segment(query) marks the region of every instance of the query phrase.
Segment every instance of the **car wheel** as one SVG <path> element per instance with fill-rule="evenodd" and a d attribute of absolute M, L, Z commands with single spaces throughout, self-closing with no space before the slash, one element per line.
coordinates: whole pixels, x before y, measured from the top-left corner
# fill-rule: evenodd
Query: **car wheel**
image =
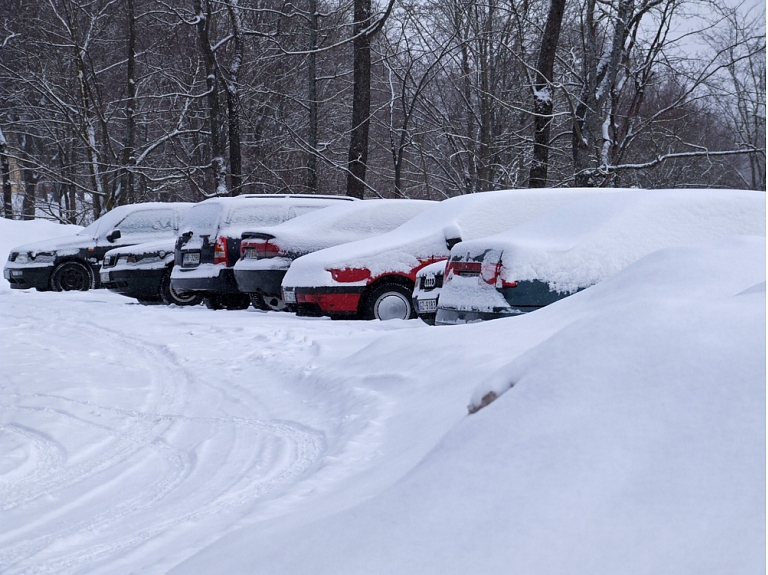
<path fill-rule="evenodd" d="M 223 309 L 224 305 L 223 306 L 222 298 L 220 294 L 211 294 L 203 298 L 204 305 L 209 309 L 216 310 Z"/>
<path fill-rule="evenodd" d="M 408 319 L 416 317 L 412 304 L 410 291 L 405 286 L 395 283 L 385 283 L 378 286 L 371 291 L 366 298 L 363 311 L 362 309 L 364 319 L 377 319 L 381 320 L 398 319 Z"/>
<path fill-rule="evenodd" d="M 257 293 L 250 293 L 249 296 L 251 305 L 257 310 L 268 311 L 271 309 L 266 303 L 263 296 Z"/>
<path fill-rule="evenodd" d="M 288 308 L 287 304 L 280 298 L 273 296 L 262 296 L 265 304 L 269 310 L 278 311 L 286 311 Z"/>
<path fill-rule="evenodd" d="M 92 283 L 90 271 L 86 265 L 78 261 L 69 261 L 61 264 L 55 268 L 51 277 L 51 288 L 55 291 L 59 292 L 66 291 L 87 291 L 92 287 Z"/>
<path fill-rule="evenodd" d="M 162 278 L 159 290 L 159 295 L 163 303 L 167 305 L 174 304 L 180 306 L 188 306 L 197 305 L 201 303 L 203 299 L 202 295 L 196 292 L 179 292 L 174 289 L 172 285 L 171 278 L 172 266 Z"/>
<path fill-rule="evenodd" d="M 136 298 L 139 304 L 144 305 L 158 305 L 164 302 L 158 297 L 144 297 L 142 298 Z"/>

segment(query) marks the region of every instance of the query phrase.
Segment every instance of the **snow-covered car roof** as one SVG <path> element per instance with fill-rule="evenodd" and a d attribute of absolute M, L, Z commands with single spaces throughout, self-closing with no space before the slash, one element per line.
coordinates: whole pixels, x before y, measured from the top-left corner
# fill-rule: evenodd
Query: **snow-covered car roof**
<path fill-rule="evenodd" d="M 197 204 L 188 212 L 180 227 L 180 233 L 191 231 L 198 235 L 210 234 L 214 235 L 225 228 L 229 236 L 239 237 L 241 233 L 256 226 L 272 226 L 322 207 L 355 201 L 354 198 L 343 196 L 275 195 L 243 195 L 234 197 L 211 198 Z"/>
<path fill-rule="evenodd" d="M 294 252 L 308 252 L 389 232 L 437 203 L 432 201 L 404 199 L 372 199 L 357 202 L 335 205 L 308 213 L 275 226 L 250 228 L 244 233 L 267 233 L 272 236 L 282 249 Z"/>
<path fill-rule="evenodd" d="M 447 258 L 449 253 L 446 243 L 447 236 L 453 238 L 472 239 L 493 234 L 523 222 L 563 204 L 590 195 L 606 193 L 607 190 L 573 188 L 569 189 L 525 189 L 485 192 L 451 198 L 438 203 L 389 233 L 372 238 L 336 246 L 302 256 L 293 263 L 284 280 L 285 286 L 311 286 L 334 285 L 328 268 L 368 268 L 373 277 L 390 272 L 408 273 L 425 260 Z"/>
<path fill-rule="evenodd" d="M 740 235 L 766 236 L 766 193 L 740 190 L 689 189 L 685 190 L 627 190 L 620 193 L 588 197 L 558 208 L 504 232 L 477 240 L 461 242 L 452 248 L 451 255 L 458 258 L 502 257 L 504 279 L 519 281 L 538 279 L 549 283 L 552 288 L 562 292 L 569 292 L 595 284 L 618 272 L 647 254 L 660 249 L 690 244 L 727 236 Z"/>

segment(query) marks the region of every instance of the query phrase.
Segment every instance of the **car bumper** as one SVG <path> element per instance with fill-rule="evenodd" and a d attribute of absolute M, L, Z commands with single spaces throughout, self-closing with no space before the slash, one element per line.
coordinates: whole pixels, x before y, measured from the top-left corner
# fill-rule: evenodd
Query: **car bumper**
<path fill-rule="evenodd" d="M 281 283 L 288 270 L 245 270 L 235 269 L 234 274 L 239 291 L 246 293 L 257 293 L 270 296 L 281 297 Z"/>
<path fill-rule="evenodd" d="M 502 312 L 493 312 L 469 310 L 459 310 L 442 308 L 438 308 L 435 317 L 435 325 L 452 325 L 472 323 L 515 316 L 539 308 L 532 308 L 528 310 L 516 310 L 512 309 Z"/>
<path fill-rule="evenodd" d="M 217 276 L 209 276 L 191 275 L 185 278 L 186 270 L 182 269 L 176 268 L 171 278 L 171 284 L 174 290 L 181 292 L 187 291 L 192 292 L 210 292 L 230 294 L 237 294 L 241 293 L 236 282 L 233 269 L 229 268 L 221 269 Z M 192 272 L 196 269 L 192 267 Z"/>
<path fill-rule="evenodd" d="M 158 268 L 154 269 L 121 270 L 113 271 L 105 270 L 100 273 L 100 277 L 102 285 L 109 290 L 118 293 L 127 297 L 140 298 L 149 298 L 158 296 L 162 279 L 167 270 L 164 268 Z"/>
<path fill-rule="evenodd" d="M 53 269 L 53 265 L 49 266 L 21 267 L 5 267 L 3 271 L 3 276 L 10 284 L 11 289 L 26 289 L 35 288 L 40 291 L 45 291 L 49 289 L 50 283 L 50 277 Z"/>
<path fill-rule="evenodd" d="M 299 315 L 355 316 L 358 312 L 358 306 L 365 286 L 356 286 L 354 287 L 344 287 L 296 288 L 287 290 L 288 292 L 293 291 L 295 295 L 295 301 Z M 286 292 L 283 292 L 285 303 L 292 303 L 290 296 L 285 300 Z"/>

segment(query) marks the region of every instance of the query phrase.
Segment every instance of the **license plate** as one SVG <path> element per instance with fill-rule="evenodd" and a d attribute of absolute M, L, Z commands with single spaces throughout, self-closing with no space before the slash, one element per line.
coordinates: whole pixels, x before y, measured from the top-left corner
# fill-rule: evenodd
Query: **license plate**
<path fill-rule="evenodd" d="M 200 252 L 187 252 L 183 254 L 182 265 L 186 266 L 191 265 L 198 265 L 200 262 Z"/>
<path fill-rule="evenodd" d="M 420 313 L 436 312 L 437 306 L 437 299 L 430 299 L 426 300 L 418 299 L 418 308 Z"/>
<path fill-rule="evenodd" d="M 100 274 L 100 278 L 101 282 L 109 282 L 110 276 L 110 272 L 101 272 Z"/>
<path fill-rule="evenodd" d="M 283 298 L 285 303 L 296 303 L 296 296 L 295 291 L 291 290 L 287 290 L 283 292 Z"/>
<path fill-rule="evenodd" d="M 244 255 L 245 258 L 257 258 L 257 250 L 254 248 L 245 248 Z"/>

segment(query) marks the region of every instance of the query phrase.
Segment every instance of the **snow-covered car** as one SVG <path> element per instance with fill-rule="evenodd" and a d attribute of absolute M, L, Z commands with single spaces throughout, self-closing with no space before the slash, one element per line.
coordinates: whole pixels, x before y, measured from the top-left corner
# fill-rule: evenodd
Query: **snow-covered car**
<path fill-rule="evenodd" d="M 681 246 L 733 235 L 765 236 L 766 202 L 765 193 L 739 190 L 689 190 L 625 190 L 612 194 L 586 198 L 557 209 L 504 232 L 477 240 L 462 242 L 453 247 L 446 269 L 436 319 L 438 325 L 465 323 L 511 316 L 538 309 L 610 277 L 644 256 L 660 249 Z"/>
<path fill-rule="evenodd" d="M 120 206 L 110 211 L 74 235 L 28 244 L 15 248 L 11 251 L 3 273 L 13 289 L 35 288 L 39 291 L 84 291 L 94 287 L 100 287 L 99 268 L 106 252 L 118 246 L 127 246 L 155 240 L 175 238 L 182 218 L 192 205 L 188 203 L 163 203 L 155 202 Z"/>
<path fill-rule="evenodd" d="M 419 318 L 429 325 L 434 325 L 435 321 L 440 292 L 443 284 L 444 271 L 446 266 L 446 259 L 424 267 L 417 272 L 412 297 L 413 306 Z"/>
<path fill-rule="evenodd" d="M 452 246 L 463 239 L 473 239 L 497 233 L 570 201 L 592 194 L 606 192 L 592 189 L 521 189 L 480 193 L 451 198 L 438 203 L 389 233 L 372 238 L 332 247 L 303 256 L 293 262 L 283 280 L 283 299 L 288 304 L 295 304 L 298 315 L 327 315 L 333 318 L 388 319 L 416 317 L 411 300 L 416 273 L 425 266 L 448 258 Z"/>
<path fill-rule="evenodd" d="M 162 303 L 167 305 L 174 304 L 182 306 L 200 304 L 203 298 L 201 294 L 194 292 L 178 292 L 172 287 L 170 278 L 174 262 L 174 250 L 176 239 L 172 238 L 154 242 L 150 242 L 122 248 L 113 249 L 106 253 L 101 267 L 100 276 L 102 285 L 109 290 L 127 297 L 135 298 L 141 303 L 147 304 Z"/>
<path fill-rule="evenodd" d="M 432 201 L 400 199 L 374 199 L 332 206 L 301 216 L 276 226 L 260 229 L 255 228 L 243 233 L 240 248 L 240 258 L 233 268 L 239 290 L 250 295 L 255 306 L 260 307 L 265 305 L 270 309 L 281 309 L 285 307 L 281 298 L 281 282 L 293 260 L 306 254 L 333 246 L 384 234 L 396 228 L 425 210 L 436 204 Z"/>
<path fill-rule="evenodd" d="M 250 304 L 250 297 L 238 289 L 233 268 L 239 258 L 241 237 L 243 232 L 256 227 L 274 226 L 311 211 L 354 200 L 354 198 L 343 196 L 300 195 L 243 195 L 235 197 L 211 198 L 194 206 L 183 220 L 175 246 L 174 265 L 171 275 L 171 287 L 179 293 L 194 292 L 204 296 L 206 305 L 213 309 L 246 309 Z"/>

